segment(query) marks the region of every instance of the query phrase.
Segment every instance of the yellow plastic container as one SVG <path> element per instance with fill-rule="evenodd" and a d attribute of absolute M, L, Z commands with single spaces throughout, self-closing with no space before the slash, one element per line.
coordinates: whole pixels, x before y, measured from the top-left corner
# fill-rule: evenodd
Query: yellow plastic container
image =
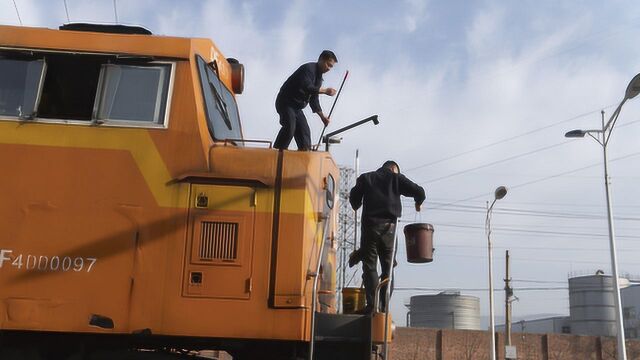
<path fill-rule="evenodd" d="M 344 314 L 351 314 L 365 307 L 366 297 L 365 292 L 363 288 L 354 288 L 351 287 L 347 288 L 343 288 L 342 291 L 343 300 L 342 309 Z"/>

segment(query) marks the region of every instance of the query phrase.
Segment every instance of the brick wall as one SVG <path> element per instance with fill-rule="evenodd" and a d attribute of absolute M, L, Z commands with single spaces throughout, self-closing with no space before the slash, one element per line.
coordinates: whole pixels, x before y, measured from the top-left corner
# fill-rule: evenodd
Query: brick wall
<path fill-rule="evenodd" d="M 490 334 L 485 331 L 480 331 L 416 328 L 398 328 L 393 342 L 391 346 L 391 360 L 489 360 Z M 513 333 L 511 342 L 517 349 L 518 360 L 615 360 L 616 352 L 616 338 L 557 334 L 529 334 Z M 627 340 L 627 356 L 629 360 L 640 360 L 640 340 Z M 497 337 L 497 359 L 504 360 L 504 334 L 500 333 Z"/>

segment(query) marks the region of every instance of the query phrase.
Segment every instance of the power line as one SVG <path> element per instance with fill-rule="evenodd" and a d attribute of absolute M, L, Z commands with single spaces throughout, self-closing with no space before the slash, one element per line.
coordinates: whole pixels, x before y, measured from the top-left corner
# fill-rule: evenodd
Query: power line
<path fill-rule="evenodd" d="M 606 234 L 582 233 L 578 232 L 568 232 L 539 230 L 533 230 L 513 228 L 503 227 L 492 227 L 492 231 L 510 232 L 523 233 L 544 234 L 549 235 L 567 235 L 585 237 L 607 237 L 610 235 Z M 454 224 L 438 223 L 437 226 L 446 227 L 462 228 L 477 229 L 484 229 L 483 226 L 470 225 L 458 224 Z M 616 235 L 619 238 L 640 239 L 640 236 Z M 404 220 L 400 220 L 401 223 L 406 223 L 411 221 Z"/>
<path fill-rule="evenodd" d="M 522 157 L 534 154 L 539 152 L 544 151 L 567 144 L 574 141 L 570 140 L 566 140 L 566 141 L 533 150 L 488 163 L 471 168 L 467 169 L 443 176 L 418 183 L 422 184 L 426 184 L 438 181 L 470 172 L 477 170 L 495 165 L 500 163 L 510 161 Z M 618 127 L 628 126 L 640 122 L 640 120 L 636 120 L 623 124 Z"/>
<path fill-rule="evenodd" d="M 489 291 L 489 288 L 440 288 L 418 287 L 395 287 L 393 291 L 417 291 L 440 292 L 450 292 L 463 291 L 472 292 Z M 522 287 L 520 288 L 514 288 L 513 290 L 518 292 L 533 291 L 547 291 L 564 290 L 568 290 L 568 287 Z M 502 292 L 504 289 L 494 289 L 494 292 Z"/>
<path fill-rule="evenodd" d="M 540 280 L 520 279 L 512 279 L 511 281 L 515 282 L 534 283 L 539 283 L 543 284 L 548 283 L 562 284 L 566 284 L 567 283 L 566 279 L 565 281 L 558 281 L 544 280 Z"/>
<path fill-rule="evenodd" d="M 511 259 L 518 260 L 518 262 L 535 262 L 569 264 L 590 264 L 605 265 L 609 263 L 606 259 L 601 261 L 577 260 L 573 258 L 555 258 L 551 259 L 546 257 L 544 258 L 538 258 L 530 257 L 522 258 L 518 257 L 518 258 L 511 257 Z M 440 254 L 439 257 L 462 258 L 466 258 L 483 259 L 483 261 L 487 259 L 487 255 L 471 255 L 449 254 Z M 621 265 L 637 265 L 637 262 L 625 262 L 623 263 L 618 263 Z M 420 264 L 406 264 L 412 266 L 423 266 Z M 400 250 L 403 248 L 399 248 L 399 254 L 405 254 Z"/>
<path fill-rule="evenodd" d="M 514 208 L 502 208 L 494 210 L 494 213 L 509 215 L 521 215 L 546 217 L 580 219 L 606 219 L 606 216 L 597 214 L 574 212 L 560 212 L 550 211 L 530 210 Z M 440 210 L 460 212 L 479 213 L 483 213 L 487 211 L 483 206 L 465 205 L 452 205 L 450 209 L 440 209 Z M 640 221 L 640 217 L 628 216 L 629 215 L 623 216 L 621 215 L 613 218 L 617 220 L 628 221 Z M 413 207 L 413 204 L 403 204 L 403 208 Z M 436 205 L 440 204 L 444 205 L 448 203 L 436 202 L 430 202 Z"/>
<path fill-rule="evenodd" d="M 510 200 L 510 204 L 538 205 L 546 207 L 553 206 L 558 206 L 581 207 L 595 207 L 600 208 L 604 205 L 592 203 L 588 204 L 565 203 L 557 202 L 541 202 L 529 201 L 511 202 Z M 436 202 L 447 203 L 454 199 L 431 197 L 428 200 L 432 203 Z M 616 207 L 640 208 L 640 205 L 620 205 L 616 204 Z M 480 204 L 484 203 L 484 200 L 477 200 L 473 201 Z M 404 198 L 401 200 L 407 201 L 412 200 L 409 198 Z M 597 176 L 597 178 L 601 180 L 603 176 Z"/>
<path fill-rule="evenodd" d="M 114 13 L 115 17 L 115 23 L 117 24 L 119 23 L 118 16 L 116 0 L 113 0 Z"/>
<path fill-rule="evenodd" d="M 539 179 L 523 183 L 509 187 L 513 189 L 533 184 L 554 178 L 571 173 L 579 171 L 597 166 L 601 166 L 603 163 L 594 164 L 573 170 L 553 175 Z M 619 157 L 609 160 L 609 162 L 626 159 L 635 156 L 637 156 L 640 152 L 636 152 L 623 156 Z"/>
<path fill-rule="evenodd" d="M 23 23 L 21 19 L 17 5 L 15 0 L 13 0 L 14 7 L 21 26 L 23 25 Z"/>
<path fill-rule="evenodd" d="M 63 2 L 66 14 L 68 24 L 69 22 L 70 24 L 70 18 L 67 4 L 66 0 L 63 0 Z"/>
<path fill-rule="evenodd" d="M 471 149 L 454 155 L 449 156 L 433 162 L 428 163 L 404 170 L 406 172 L 412 171 L 433 165 L 465 155 L 471 153 L 491 147 L 500 144 L 522 137 L 571 121 L 596 113 L 599 113 L 602 109 L 606 109 L 615 106 L 614 104 L 599 109 L 590 111 L 552 124 L 529 131 L 507 138 L 488 144 Z"/>
<path fill-rule="evenodd" d="M 528 241 L 534 239 L 536 243 L 551 243 L 550 248 L 561 239 L 566 240 L 580 241 L 584 244 L 600 244 L 603 238 L 599 237 L 591 237 L 576 235 L 548 235 L 542 236 L 535 231 L 503 233 L 499 231 L 501 235 L 500 243 L 509 244 L 518 243 L 524 239 Z M 439 234 L 438 237 L 440 244 L 454 240 L 463 240 L 472 243 L 484 237 L 483 231 L 479 229 L 475 229 L 455 228 L 443 230 L 436 224 L 436 228 Z M 638 242 L 638 239 L 624 239 L 625 242 Z M 506 245 L 501 248 L 507 249 Z"/>
<path fill-rule="evenodd" d="M 559 173 L 527 182 L 507 187 L 510 189 L 513 189 L 530 185 L 540 182 L 548 180 L 568 174 L 584 170 L 590 168 L 602 165 L 602 162 L 597 163 L 575 169 Z M 445 204 L 431 208 L 431 210 L 437 209 L 455 204 L 472 200 L 482 197 L 487 196 L 487 192 L 482 194 L 455 201 Z M 629 154 L 609 160 L 609 162 L 612 162 L 628 158 L 639 155 L 640 152 L 637 152 Z"/>
<path fill-rule="evenodd" d="M 418 183 L 421 184 L 426 184 L 438 181 L 470 172 L 498 164 L 504 162 L 512 160 L 529 155 L 554 148 L 572 142 L 570 141 L 565 141 L 560 143 L 559 143 L 534 150 L 516 155 L 506 158 L 498 160 L 468 169 L 460 171 L 447 175 L 435 178 L 425 181 Z"/>
<path fill-rule="evenodd" d="M 508 249 L 536 251 L 572 251 L 586 251 L 603 252 L 608 251 L 608 249 L 602 248 L 588 248 L 566 247 L 559 248 L 553 247 L 537 247 L 515 246 L 494 246 L 493 249 Z M 464 245 L 438 245 L 438 248 L 450 248 L 473 249 L 486 249 L 486 246 Z M 633 249 L 629 248 L 620 248 L 619 251 L 631 252 L 640 251 L 640 248 Z"/>

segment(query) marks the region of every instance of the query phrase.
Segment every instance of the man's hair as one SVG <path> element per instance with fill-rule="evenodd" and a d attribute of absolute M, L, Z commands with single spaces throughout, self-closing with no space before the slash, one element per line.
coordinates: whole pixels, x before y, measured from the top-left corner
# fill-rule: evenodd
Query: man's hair
<path fill-rule="evenodd" d="M 383 163 L 382 167 L 386 168 L 391 169 L 395 166 L 398 170 L 398 173 L 400 173 L 400 168 L 398 164 L 394 161 L 392 160 L 388 160 Z"/>
<path fill-rule="evenodd" d="M 325 60 L 332 59 L 337 63 L 338 61 L 336 56 L 334 52 L 329 50 L 323 50 L 319 56 L 318 60 Z"/>

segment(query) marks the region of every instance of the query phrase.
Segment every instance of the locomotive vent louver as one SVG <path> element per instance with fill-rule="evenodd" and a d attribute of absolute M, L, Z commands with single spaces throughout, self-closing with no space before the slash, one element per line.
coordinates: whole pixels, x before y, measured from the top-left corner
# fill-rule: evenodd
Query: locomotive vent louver
<path fill-rule="evenodd" d="M 201 232 L 199 255 L 201 261 L 212 261 L 216 260 L 229 261 L 234 261 L 237 259 L 238 237 L 238 223 L 224 222 L 219 222 L 203 221 L 201 224 Z"/>

